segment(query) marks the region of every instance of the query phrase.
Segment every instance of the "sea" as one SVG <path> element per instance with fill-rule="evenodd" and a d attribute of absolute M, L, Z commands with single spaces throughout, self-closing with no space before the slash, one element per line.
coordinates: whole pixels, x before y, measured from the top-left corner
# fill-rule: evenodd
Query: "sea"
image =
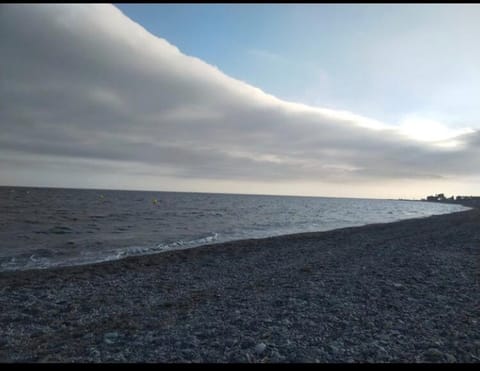
<path fill-rule="evenodd" d="M 324 231 L 347 227 L 417 218 L 460 211 L 469 209 L 460 205 L 415 201 L 344 198 L 226 194 L 109 190 L 11 187 L 0 187 L 0 271 L 38 269 L 85 264 L 120 259 L 130 256 L 151 254 L 229 241 L 260 238 L 304 232 Z"/>

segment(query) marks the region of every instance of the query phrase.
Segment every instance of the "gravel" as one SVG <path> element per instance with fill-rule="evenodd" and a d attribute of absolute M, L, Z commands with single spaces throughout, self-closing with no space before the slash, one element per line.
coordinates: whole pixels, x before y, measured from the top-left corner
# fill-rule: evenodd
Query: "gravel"
<path fill-rule="evenodd" d="M 204 363 L 379 362 L 398 362 L 479 363 L 480 356 L 480 210 L 474 210 L 419 219 L 323 232 L 233 242 L 91 265 L 45 270 L 0 273 L 0 362 L 185 362 Z"/>

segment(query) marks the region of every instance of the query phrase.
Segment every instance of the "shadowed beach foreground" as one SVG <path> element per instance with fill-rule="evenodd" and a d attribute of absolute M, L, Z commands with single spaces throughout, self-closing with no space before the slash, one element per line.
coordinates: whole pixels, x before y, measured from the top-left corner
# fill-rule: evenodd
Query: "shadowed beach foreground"
<path fill-rule="evenodd" d="M 480 362 L 480 210 L 474 210 L 400 222 L 221 244 L 86 266 L 0 274 L 0 362 L 300 362 Z"/>

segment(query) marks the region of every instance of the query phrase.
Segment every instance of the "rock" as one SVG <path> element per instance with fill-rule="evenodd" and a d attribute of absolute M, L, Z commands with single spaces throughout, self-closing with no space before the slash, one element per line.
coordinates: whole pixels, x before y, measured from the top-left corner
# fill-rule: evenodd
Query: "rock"
<path fill-rule="evenodd" d="M 247 338 L 242 339 L 240 343 L 240 345 L 241 349 L 246 349 L 251 347 L 254 346 L 255 342 L 250 338 L 246 337 Z"/>
<path fill-rule="evenodd" d="M 262 343 L 257 344 L 255 347 L 255 352 L 258 354 L 260 354 L 264 352 L 266 348 L 266 344 L 262 342 Z"/>
<path fill-rule="evenodd" d="M 270 358 L 273 362 L 281 362 L 285 360 L 285 357 L 282 355 L 276 350 L 274 350 L 271 355 Z"/>
<path fill-rule="evenodd" d="M 457 360 L 455 356 L 451 354 L 447 353 L 445 355 L 446 362 L 450 363 L 454 363 L 458 361 Z"/>
<path fill-rule="evenodd" d="M 442 352 L 435 348 L 431 348 L 426 352 L 424 354 L 424 358 L 429 362 L 439 362 L 443 361 L 444 355 Z"/>
<path fill-rule="evenodd" d="M 184 349 L 180 351 L 184 359 L 188 361 L 191 361 L 197 358 L 198 356 L 194 350 L 192 349 Z"/>
<path fill-rule="evenodd" d="M 225 346 L 229 348 L 230 348 L 237 344 L 239 342 L 235 339 L 226 339 L 225 342 Z"/>
<path fill-rule="evenodd" d="M 119 335 L 118 332 L 109 332 L 104 334 L 104 342 L 108 344 L 112 344 L 116 342 L 118 338 Z"/>
<path fill-rule="evenodd" d="M 336 346 L 331 344 L 329 346 L 328 344 L 326 348 L 329 353 L 331 353 L 336 354 L 339 350 L 340 349 Z"/>

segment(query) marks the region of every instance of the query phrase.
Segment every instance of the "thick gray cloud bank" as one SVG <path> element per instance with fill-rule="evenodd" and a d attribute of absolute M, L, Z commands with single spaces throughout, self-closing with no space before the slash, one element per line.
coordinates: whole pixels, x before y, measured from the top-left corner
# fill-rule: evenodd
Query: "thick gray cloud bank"
<path fill-rule="evenodd" d="M 88 179 L 89 175 L 111 172 L 139 177 L 164 176 L 181 180 L 302 181 L 326 183 L 361 182 L 397 179 L 427 180 L 480 175 L 480 132 L 473 132 L 442 142 L 424 142 L 413 139 L 395 128 L 354 114 L 318 108 L 282 101 L 256 88 L 227 76 L 217 69 L 196 58 L 184 55 L 173 45 L 152 35 L 111 5 L 0 5 L 0 165 L 8 175 L 6 182 L 21 181 L 26 175 L 15 177 L 15 171 L 25 168 L 44 176 L 56 176 L 67 168 L 75 168 Z"/>

